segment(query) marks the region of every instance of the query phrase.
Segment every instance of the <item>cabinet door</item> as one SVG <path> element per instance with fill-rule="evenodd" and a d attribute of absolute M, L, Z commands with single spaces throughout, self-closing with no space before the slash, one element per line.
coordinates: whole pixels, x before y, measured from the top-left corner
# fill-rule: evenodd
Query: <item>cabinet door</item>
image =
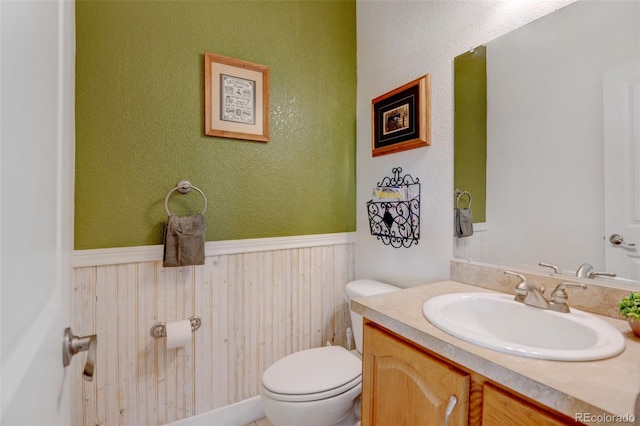
<path fill-rule="evenodd" d="M 536 407 L 489 384 L 485 384 L 483 395 L 482 425 L 509 426 L 515 425 L 524 426 L 547 426 L 576 425 L 580 424 L 570 419 L 563 419 L 540 408 Z"/>
<path fill-rule="evenodd" d="M 469 376 L 397 338 L 366 323 L 364 333 L 362 414 L 362 426 L 445 425 L 446 412 L 451 396 L 457 397 L 457 402 L 449 417 L 448 426 L 460 426 L 467 425 L 469 396 Z"/>

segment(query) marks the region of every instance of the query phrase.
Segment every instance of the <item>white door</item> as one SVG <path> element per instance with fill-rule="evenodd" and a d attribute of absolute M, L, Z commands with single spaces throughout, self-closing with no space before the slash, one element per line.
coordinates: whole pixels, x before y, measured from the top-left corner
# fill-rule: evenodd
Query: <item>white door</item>
<path fill-rule="evenodd" d="M 604 73 L 604 135 L 605 177 L 605 265 L 607 271 L 615 272 L 621 277 L 640 280 L 640 61 L 634 61 Z"/>
<path fill-rule="evenodd" d="M 0 242 L 0 322 L 1 400 L 0 425 L 68 425 L 70 417 L 68 374 L 62 366 L 62 336 L 69 319 L 70 259 L 72 248 L 74 118 L 75 6 L 72 1 L 32 1 L 0 0 Z"/>

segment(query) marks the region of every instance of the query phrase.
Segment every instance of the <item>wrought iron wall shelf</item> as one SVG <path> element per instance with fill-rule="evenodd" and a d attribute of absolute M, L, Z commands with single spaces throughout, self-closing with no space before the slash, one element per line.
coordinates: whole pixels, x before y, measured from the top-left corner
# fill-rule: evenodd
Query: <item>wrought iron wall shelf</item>
<path fill-rule="evenodd" d="M 388 190 L 396 193 L 400 192 L 407 195 L 399 199 L 387 200 L 373 199 L 367 202 L 367 208 L 371 234 L 375 236 L 386 245 L 390 245 L 395 248 L 410 247 L 414 244 L 418 244 L 420 229 L 420 184 L 418 178 L 414 178 L 409 174 L 401 175 L 402 168 L 398 167 L 392 169 L 393 177 L 384 177 L 382 181 L 377 183 L 376 192 Z"/>

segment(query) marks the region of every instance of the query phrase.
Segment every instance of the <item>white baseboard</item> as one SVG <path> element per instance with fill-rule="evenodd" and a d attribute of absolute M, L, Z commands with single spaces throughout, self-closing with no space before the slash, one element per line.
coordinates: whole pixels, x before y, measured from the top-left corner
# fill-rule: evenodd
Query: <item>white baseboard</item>
<path fill-rule="evenodd" d="M 243 426 L 265 417 L 259 395 L 251 398 L 201 414 L 189 417 L 164 425 L 165 426 L 209 426 L 213 425 L 220 426 Z"/>

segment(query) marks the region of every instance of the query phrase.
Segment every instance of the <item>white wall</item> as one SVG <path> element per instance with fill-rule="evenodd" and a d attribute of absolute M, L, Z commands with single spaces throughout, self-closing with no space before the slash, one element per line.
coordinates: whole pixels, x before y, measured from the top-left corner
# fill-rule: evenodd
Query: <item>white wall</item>
<path fill-rule="evenodd" d="M 358 70 L 357 119 L 357 221 L 356 277 L 360 278 L 369 277 L 406 287 L 449 277 L 449 264 L 453 251 L 453 58 L 472 47 L 484 43 L 572 2 L 572 0 L 542 1 L 525 0 L 521 1 L 357 1 L 357 49 Z M 371 155 L 371 100 L 424 74 L 431 75 L 431 100 L 432 146 L 374 158 Z M 418 246 L 396 249 L 384 245 L 369 233 L 365 202 L 370 198 L 371 189 L 396 166 L 403 167 L 403 172 L 419 178 L 422 184 L 421 207 L 421 236 Z"/>
<path fill-rule="evenodd" d="M 495 263 L 535 265 L 541 261 L 555 264 L 563 270 L 574 271 L 584 262 L 590 263 L 599 271 L 606 271 L 604 259 L 605 244 L 603 134 L 603 76 L 606 71 L 640 57 L 640 41 L 638 37 L 640 2 L 589 2 L 577 3 L 549 17 L 492 42 L 487 48 L 487 80 L 488 84 L 487 119 L 488 158 L 487 163 L 487 258 Z"/>

